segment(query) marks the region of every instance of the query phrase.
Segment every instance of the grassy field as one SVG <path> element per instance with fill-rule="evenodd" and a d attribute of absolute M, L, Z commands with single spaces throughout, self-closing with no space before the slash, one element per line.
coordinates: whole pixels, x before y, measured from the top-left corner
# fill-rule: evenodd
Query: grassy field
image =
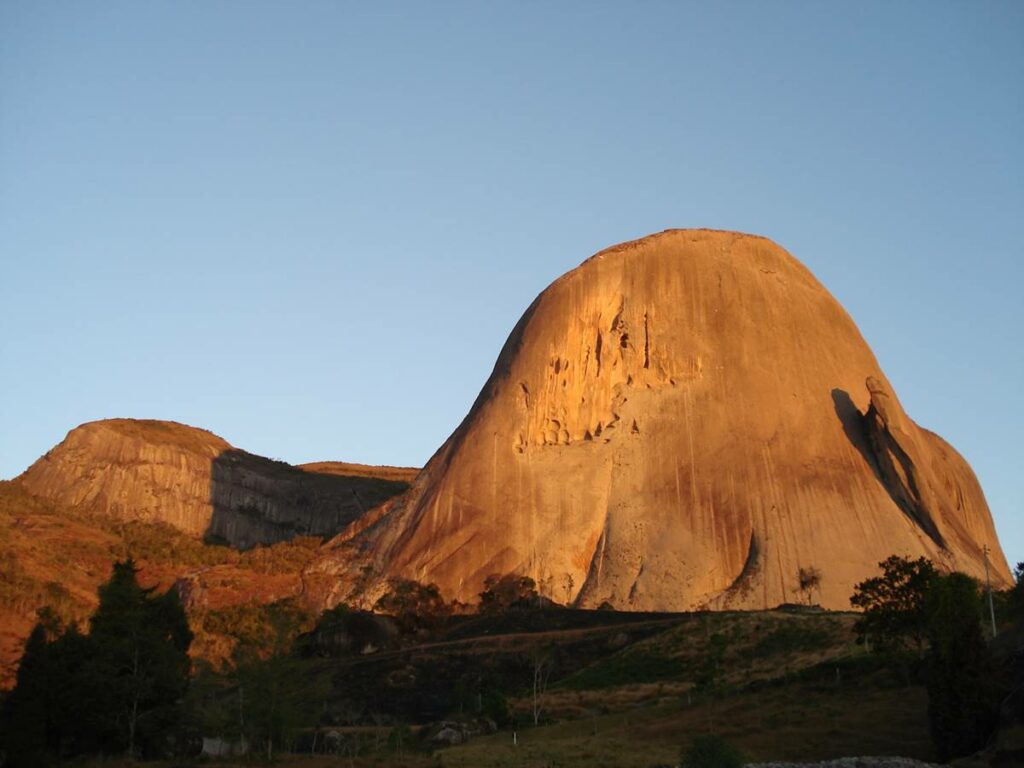
<path fill-rule="evenodd" d="M 511 733 L 503 732 L 436 753 L 441 764 L 453 768 L 523 766 L 618 766 L 628 768 L 677 763 L 681 747 L 698 734 L 713 732 L 738 745 L 751 760 L 815 760 L 854 755 L 894 754 L 921 759 L 932 758 L 925 714 L 926 698 L 922 688 L 901 686 L 890 680 L 832 681 L 821 679 L 774 684 L 708 699 L 678 697 L 609 714 L 587 717 L 519 731 L 517 747 L 512 745 Z"/>
<path fill-rule="evenodd" d="M 421 742 L 400 756 L 391 748 L 374 751 L 370 743 L 333 763 L 311 757 L 290 759 L 287 765 L 440 766 L 447 768 L 617 766 L 627 768 L 677 764 L 681 748 L 697 735 L 714 731 L 739 746 L 751 760 L 814 760 L 855 755 L 899 755 L 927 760 L 932 758 L 926 718 L 926 697 L 922 686 L 908 683 L 908 676 L 870 656 L 852 642 L 853 614 L 769 612 L 643 616 L 607 614 L 552 617 L 560 629 L 543 631 L 545 624 L 534 616 L 523 622 L 535 632 L 496 632 L 512 628 L 505 616 L 493 626 L 476 619 L 475 636 L 462 625 L 449 630 L 453 639 L 384 654 L 375 659 L 347 659 L 324 662 L 339 691 L 375 682 L 380 701 L 389 698 L 390 669 L 400 669 L 429 689 L 435 700 L 443 698 L 438 686 L 454 672 L 468 678 L 485 670 L 507 690 L 516 723 L 460 746 L 438 749 Z M 534 728 L 523 660 L 538 648 L 560 648 L 544 700 L 542 723 Z M 376 742 L 386 743 L 389 728 L 380 728 Z M 715 670 L 708 679 L 708 658 L 714 659 Z M 434 678 L 416 670 L 434 668 Z"/>
<path fill-rule="evenodd" d="M 320 724 L 304 727 L 295 744 L 325 744 L 331 731 L 339 749 L 333 755 L 282 755 L 277 762 L 297 768 L 391 766 L 413 768 L 609 767 L 632 768 L 677 764 L 681 749 L 697 735 L 713 732 L 736 744 L 752 761 L 784 760 L 809 761 L 856 755 L 898 755 L 927 760 L 933 757 L 927 730 L 925 691 L 909 674 L 870 655 L 853 642 L 854 614 L 786 611 L 641 615 L 610 612 L 540 609 L 494 616 L 454 617 L 449 624 L 400 648 L 365 655 L 345 653 L 298 660 L 295 679 L 301 689 L 322 688 L 317 695 Z M 478 719 L 477 706 L 497 691 L 511 711 L 498 732 L 474 737 L 466 744 L 442 749 L 414 732 L 431 733 L 430 723 L 445 719 Z M 548 685 L 541 699 L 540 725 L 533 726 L 532 666 L 541 657 L 549 667 Z M 251 760 L 240 763 L 209 761 L 212 766 L 252 765 Z M 166 767 L 201 764 L 177 760 Z M 117 761 L 90 764 L 118 766 Z"/>
<path fill-rule="evenodd" d="M 894 754 L 926 760 L 932 758 L 925 717 L 926 698 L 921 687 L 900 685 L 884 671 L 873 670 L 856 680 L 800 679 L 721 696 L 714 700 L 671 698 L 625 711 L 518 729 L 516 746 L 510 729 L 476 739 L 465 745 L 433 751 L 416 748 L 397 753 L 392 749 L 373 753 L 366 749 L 355 755 L 284 756 L 277 761 L 282 765 L 304 768 L 391 766 L 398 768 L 635 768 L 677 764 L 681 747 L 696 735 L 713 731 L 738 745 L 750 760 L 815 760 L 854 755 Z M 245 767 L 252 762 L 214 762 L 210 765 Z M 89 765 L 114 767 L 118 762 L 96 762 Z M 167 766 L 191 765 L 180 761 Z"/>

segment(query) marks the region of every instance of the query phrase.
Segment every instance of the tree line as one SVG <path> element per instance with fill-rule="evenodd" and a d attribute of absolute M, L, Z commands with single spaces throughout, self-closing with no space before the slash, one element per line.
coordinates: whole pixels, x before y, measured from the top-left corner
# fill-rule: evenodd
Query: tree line
<path fill-rule="evenodd" d="M 1008 692 L 984 633 L 984 604 L 981 586 L 976 580 L 960 572 L 940 573 L 929 559 L 892 556 L 879 563 L 881 574 L 857 584 L 850 603 L 863 612 L 855 625 L 858 642 L 869 646 L 872 651 L 892 658 L 923 680 L 928 694 L 928 718 L 930 735 L 939 760 L 943 762 L 975 753 L 987 744 L 998 722 L 1000 705 Z M 1024 562 L 1015 568 L 1015 587 L 997 596 L 1002 612 L 1017 624 L 1024 619 Z"/>
<path fill-rule="evenodd" d="M 89 755 L 123 755 L 133 759 L 161 758 L 196 752 L 200 732 L 218 736 L 226 744 L 271 758 L 301 725 L 316 721 L 318 709 L 326 698 L 329 680 L 302 679 L 302 665 L 292 646 L 303 628 L 303 614 L 284 602 L 266 609 L 266 624 L 240 634 L 227 671 L 218 672 L 200 659 L 194 667 L 188 653 L 194 637 L 176 589 L 161 593 L 141 586 L 133 559 L 115 563 L 110 579 L 98 589 L 99 604 L 84 630 L 50 608 L 43 608 L 26 642 L 13 690 L 0 705 L 0 764 L 8 768 L 45 765 Z M 434 630 L 445 617 L 469 607 L 445 603 L 436 585 L 392 578 L 385 594 L 376 602 L 375 611 L 392 617 L 404 637 L 415 638 Z M 481 611 L 496 612 L 537 603 L 537 593 L 532 578 L 509 575 L 489 577 L 481 597 Z M 343 605 L 323 615 L 321 623 L 352 612 Z"/>
<path fill-rule="evenodd" d="M 303 726 L 318 723 L 330 693 L 330 680 L 299 659 L 294 642 L 308 626 L 293 606 L 275 604 L 266 611 L 267 628 L 240 639 L 226 671 L 216 672 L 201 660 L 192 665 L 188 653 L 193 636 L 176 590 L 161 593 L 140 586 L 133 561 L 115 563 L 110 580 L 99 589 L 99 605 L 84 631 L 73 623 L 65 624 L 55 612 L 44 609 L 27 642 L 14 689 L 0 705 L 0 753 L 10 767 L 43 765 L 86 755 L 122 755 L 143 759 L 195 753 L 197 735 L 219 736 L 225 745 L 239 745 L 268 759 L 294 746 L 293 737 Z M 899 664 L 925 683 L 929 699 L 929 723 L 938 758 L 945 760 L 969 754 L 983 746 L 994 729 L 1002 690 L 982 627 L 982 594 L 977 582 L 961 573 L 940 573 L 929 560 L 893 557 L 880 563 L 880 575 L 858 583 L 850 602 L 862 612 L 854 627 L 860 643 Z M 470 606 L 446 602 L 436 585 L 393 578 L 371 613 L 340 606 L 320 616 L 318 628 L 340 621 L 357 628 L 362 618 L 388 616 L 405 643 L 417 644 L 437 632 L 453 613 L 470 613 Z M 534 616 L 535 609 L 554 605 L 540 594 L 533 579 L 514 573 L 487 577 L 475 613 Z M 532 674 L 528 691 L 534 725 L 541 720 L 554 656 L 550 648 L 538 648 L 527 665 Z M 1017 565 L 1017 587 L 998 597 L 1001 613 L 1024 619 L 1024 564 Z M 816 568 L 801 572 L 800 589 L 809 604 L 822 576 Z M 722 661 L 712 653 L 698 681 L 708 688 Z M 504 701 L 486 702 L 478 690 L 476 709 L 508 714 Z"/>
<path fill-rule="evenodd" d="M 26 644 L 14 688 L 0 711 L 0 741 L 9 766 L 40 766 L 52 761 L 90 754 L 126 754 L 135 758 L 163 755 L 169 734 L 174 733 L 182 711 L 178 705 L 188 689 L 191 664 L 188 653 L 193 636 L 177 593 L 172 590 L 160 595 L 139 585 L 133 561 L 116 562 L 110 580 L 99 589 L 99 604 L 84 634 L 75 623 L 64 624 L 54 612 L 44 609 Z"/>

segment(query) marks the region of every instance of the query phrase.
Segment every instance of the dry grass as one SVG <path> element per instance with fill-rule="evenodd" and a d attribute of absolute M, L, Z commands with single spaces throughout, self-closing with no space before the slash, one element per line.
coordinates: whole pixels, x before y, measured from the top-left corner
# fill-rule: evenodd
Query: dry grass
<path fill-rule="evenodd" d="M 420 472 L 420 468 L 406 467 L 398 467 L 386 465 L 367 465 L 355 463 L 336 461 L 322 461 L 296 465 L 299 470 L 315 473 L 337 475 L 349 477 L 361 477 L 395 481 L 410 484 L 414 481 Z"/>
<path fill-rule="evenodd" d="M 147 442 L 174 446 L 190 451 L 205 453 L 225 450 L 231 447 L 224 439 L 207 430 L 182 424 L 177 422 L 146 419 L 124 419 L 116 418 L 95 422 L 84 426 L 88 429 L 106 428 L 123 435 Z"/>
<path fill-rule="evenodd" d="M 739 746 L 752 761 L 781 760 L 808 761 L 854 755 L 897 754 L 926 760 L 933 757 L 927 730 L 925 693 L 920 687 L 880 688 L 797 682 L 737 694 L 718 701 L 674 701 L 607 715 L 596 715 L 519 732 L 519 746 L 511 746 L 511 734 L 504 732 L 437 753 L 443 765 L 449 768 L 535 766 L 639 768 L 659 763 L 676 764 L 680 750 L 693 736 L 713 730 Z"/>

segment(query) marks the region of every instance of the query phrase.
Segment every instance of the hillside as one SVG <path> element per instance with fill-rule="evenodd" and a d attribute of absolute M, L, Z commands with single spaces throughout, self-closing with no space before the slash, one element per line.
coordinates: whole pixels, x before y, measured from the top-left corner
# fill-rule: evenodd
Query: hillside
<path fill-rule="evenodd" d="M 191 535 L 241 548 L 287 540 L 300 536 L 333 536 L 378 504 L 405 491 L 418 470 L 410 468 L 374 467 L 327 461 L 298 467 L 240 450 L 208 431 L 172 422 L 150 420 L 110 419 L 80 425 L 16 479 L 28 492 L 81 513 L 166 524 Z"/>
<path fill-rule="evenodd" d="M 96 588 L 109 577 L 113 561 L 133 557 L 140 568 L 140 582 L 164 590 L 178 583 L 184 595 L 196 638 L 192 654 L 217 662 L 227 657 L 236 643 L 235 635 L 242 620 L 257 624 L 265 619 L 269 604 L 288 599 L 297 609 L 311 617 L 317 608 L 302 599 L 306 587 L 315 592 L 315 575 L 304 582 L 300 572 L 318 556 L 319 538 L 302 538 L 241 552 L 225 546 L 206 544 L 166 524 L 121 519 L 74 510 L 29 494 L 19 482 L 0 481 L 0 690 L 11 685 L 24 642 L 41 607 L 50 606 L 65 621 L 86 619 L 97 603 Z"/>
<path fill-rule="evenodd" d="M 653 614 L 554 609 L 514 611 L 503 616 L 455 616 L 427 640 L 367 655 L 346 648 L 327 655 L 323 646 L 294 673 L 299 689 L 330 680 L 320 713 L 319 742 L 332 744 L 326 751 L 353 759 L 353 764 L 485 768 L 489 766 L 602 766 L 627 768 L 676 763 L 680 747 L 695 736 L 712 730 L 728 737 L 754 760 L 816 760 L 849 755 L 895 754 L 930 759 L 924 687 L 854 644 L 851 627 L 856 615 L 847 613 L 729 612 L 685 614 Z M 432 739 L 441 720 L 454 729 L 484 729 L 466 743 L 449 747 Z M 534 726 L 532 681 L 537 662 L 546 664 L 539 725 Z M 300 751 L 311 749 L 313 727 L 305 729 Z M 496 718 L 501 729 L 488 735 L 486 718 Z M 295 758 L 297 765 L 319 765 L 315 758 Z M 401 744 L 394 740 L 405 725 L 412 725 Z"/>

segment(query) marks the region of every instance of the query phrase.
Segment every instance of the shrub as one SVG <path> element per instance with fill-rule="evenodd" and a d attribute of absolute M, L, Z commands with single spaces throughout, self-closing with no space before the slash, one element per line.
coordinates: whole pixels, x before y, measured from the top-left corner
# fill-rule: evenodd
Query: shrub
<path fill-rule="evenodd" d="M 484 589 L 480 594 L 480 611 L 484 613 L 499 613 L 514 608 L 529 607 L 537 601 L 538 594 L 534 580 L 527 576 L 521 576 L 514 574 L 491 574 L 484 580 Z"/>
<path fill-rule="evenodd" d="M 681 768 L 742 768 L 745 761 L 744 755 L 735 747 L 723 738 L 713 734 L 705 734 L 697 737 L 688 748 L 684 749 L 681 754 Z"/>
<path fill-rule="evenodd" d="M 425 585 L 413 580 L 392 577 L 389 581 L 389 590 L 375 603 L 374 610 L 394 617 L 404 632 L 409 633 L 434 627 L 442 618 L 450 613 L 451 609 L 445 602 L 436 584 Z"/>

